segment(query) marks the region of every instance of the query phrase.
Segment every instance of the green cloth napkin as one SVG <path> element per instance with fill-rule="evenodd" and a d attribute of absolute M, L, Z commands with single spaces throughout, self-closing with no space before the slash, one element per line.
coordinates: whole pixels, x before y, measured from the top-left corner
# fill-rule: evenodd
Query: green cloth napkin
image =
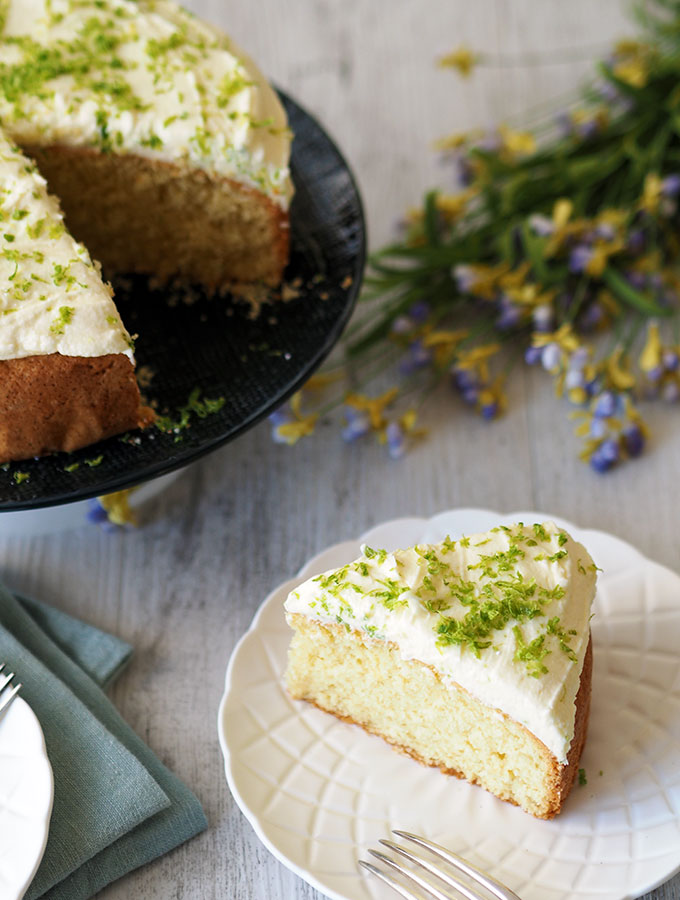
<path fill-rule="evenodd" d="M 102 691 L 127 663 L 133 648 L 114 637 L 36 601 L 15 597 L 0 585 L 0 660 L 16 671 L 23 684 L 22 695 L 40 720 L 54 776 L 54 804 L 47 847 L 38 871 L 24 900 L 87 900 L 112 881 L 168 851 L 203 830 L 207 824 L 202 808 L 192 793 L 169 772 L 123 720 Z"/>

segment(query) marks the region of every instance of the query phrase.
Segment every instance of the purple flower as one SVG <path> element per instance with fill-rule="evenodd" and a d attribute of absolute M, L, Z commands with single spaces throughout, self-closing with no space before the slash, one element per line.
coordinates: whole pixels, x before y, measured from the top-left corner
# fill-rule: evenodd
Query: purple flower
<path fill-rule="evenodd" d="M 489 131 L 481 141 L 476 146 L 481 150 L 490 153 L 496 153 L 502 148 L 502 142 L 499 132 L 494 130 L 495 131 Z"/>
<path fill-rule="evenodd" d="M 409 310 L 409 315 L 415 322 L 420 323 L 424 322 L 430 314 L 430 306 L 427 301 L 421 300 L 412 305 Z"/>
<path fill-rule="evenodd" d="M 524 357 L 525 361 L 528 365 L 535 365 L 541 361 L 543 349 L 542 347 L 529 346 L 525 351 Z"/>
<path fill-rule="evenodd" d="M 589 436 L 595 440 L 602 441 L 608 433 L 608 429 L 605 421 L 599 418 L 593 417 L 590 423 Z"/>
<path fill-rule="evenodd" d="M 613 391 L 606 390 L 602 392 L 596 400 L 593 415 L 599 418 L 609 418 L 615 415 L 619 406 L 619 399 Z"/>
<path fill-rule="evenodd" d="M 579 347 L 570 354 L 568 365 L 570 370 L 582 370 L 588 361 L 588 350 L 584 347 Z"/>
<path fill-rule="evenodd" d="M 528 223 L 532 230 L 539 236 L 544 237 L 552 235 L 555 230 L 555 224 L 553 220 L 542 214 L 537 213 L 531 215 L 528 220 Z"/>
<path fill-rule="evenodd" d="M 611 81 L 603 81 L 596 86 L 596 91 L 603 100 L 608 103 L 614 103 L 621 98 L 621 96 L 616 86 Z"/>
<path fill-rule="evenodd" d="M 532 315 L 533 324 L 536 331 L 543 333 L 550 331 L 553 325 L 553 308 L 548 304 L 540 304 L 534 308 Z"/>
<path fill-rule="evenodd" d="M 478 389 L 479 386 L 476 374 L 471 370 L 454 366 L 453 365 L 451 372 L 455 385 L 459 390 L 464 391 L 472 389 Z"/>
<path fill-rule="evenodd" d="M 676 372 L 680 363 L 680 358 L 675 350 L 665 350 L 663 354 L 662 361 L 665 370 L 669 372 Z"/>
<path fill-rule="evenodd" d="M 424 347 L 421 340 L 415 340 L 409 346 L 409 354 L 400 362 L 399 369 L 402 375 L 410 375 L 428 365 L 432 360 L 432 351 L 428 348 Z"/>
<path fill-rule="evenodd" d="M 601 473 L 608 471 L 618 460 L 620 451 L 618 442 L 614 438 L 610 438 L 603 441 L 592 454 L 590 458 L 590 464 L 593 469 Z"/>
<path fill-rule="evenodd" d="M 661 183 L 661 193 L 667 197 L 676 197 L 680 192 L 680 174 L 671 174 L 664 178 Z"/>
<path fill-rule="evenodd" d="M 491 420 L 497 415 L 498 411 L 498 403 L 494 400 L 489 402 L 482 405 L 480 410 L 482 417 L 486 420 Z"/>
<path fill-rule="evenodd" d="M 541 358 L 541 363 L 544 369 L 548 371 L 553 371 L 559 368 L 562 358 L 562 353 L 558 343 L 552 342 L 542 347 Z"/>
<path fill-rule="evenodd" d="M 345 415 L 347 423 L 346 427 L 342 430 L 341 434 L 344 441 L 350 443 L 361 437 L 365 436 L 370 430 L 370 418 L 367 412 L 359 411 L 352 407 L 346 407 L 345 411 Z"/>
<path fill-rule="evenodd" d="M 275 428 L 283 424 L 285 424 L 291 421 L 291 416 L 289 411 L 288 404 L 284 404 L 268 416 L 268 419 L 271 424 Z"/>
<path fill-rule="evenodd" d="M 639 255 L 644 251 L 646 243 L 646 236 L 644 230 L 637 228 L 630 231 L 627 238 L 626 247 L 629 252 L 633 255 Z"/>
<path fill-rule="evenodd" d="M 393 459 L 398 459 L 404 456 L 406 445 L 404 432 L 401 426 L 398 422 L 392 422 L 387 425 L 386 432 L 386 440 L 389 456 Z"/>
<path fill-rule="evenodd" d="M 415 324 L 412 319 L 404 315 L 400 315 L 392 321 L 391 329 L 392 333 L 399 335 L 404 335 L 410 333 L 413 329 Z"/>
<path fill-rule="evenodd" d="M 577 124 L 577 131 L 580 137 L 584 140 L 589 140 L 597 135 L 599 128 L 597 120 L 594 118 L 587 118 Z"/>
<path fill-rule="evenodd" d="M 573 248 L 570 254 L 569 265 L 570 271 L 575 273 L 584 272 L 593 256 L 593 252 L 592 248 L 582 244 L 579 244 Z"/>
<path fill-rule="evenodd" d="M 596 237 L 606 241 L 613 241 L 616 236 L 616 229 L 609 223 L 601 223 L 597 225 L 594 233 Z"/>
<path fill-rule="evenodd" d="M 100 503 L 98 499 L 94 498 L 88 501 L 88 506 L 87 519 L 91 522 L 97 524 L 102 524 L 108 521 L 108 516 L 106 511 Z"/>
<path fill-rule="evenodd" d="M 477 281 L 477 276 L 471 266 L 464 264 L 458 264 L 453 269 L 452 273 L 459 290 L 464 293 L 469 293 L 474 287 Z"/>
<path fill-rule="evenodd" d="M 659 382 L 662 377 L 664 373 L 663 367 L 660 364 L 647 371 L 646 375 L 649 381 L 653 383 Z"/>
<path fill-rule="evenodd" d="M 622 432 L 622 440 L 628 456 L 635 457 L 639 456 L 644 448 L 645 440 L 641 429 L 637 424 L 633 423 L 626 426 Z"/>
<path fill-rule="evenodd" d="M 582 371 L 570 368 L 565 377 L 565 386 L 569 391 L 577 388 L 583 388 L 585 385 L 585 377 Z"/>
<path fill-rule="evenodd" d="M 507 295 L 502 294 L 499 304 L 499 314 L 496 320 L 496 326 L 501 330 L 509 330 L 516 327 L 520 323 L 521 317 L 521 311 L 518 305 L 512 302 Z"/>
<path fill-rule="evenodd" d="M 602 305 L 596 301 L 592 301 L 579 318 L 579 325 L 582 330 L 587 331 L 591 331 L 595 329 L 601 324 L 605 314 Z"/>
<path fill-rule="evenodd" d="M 468 187 L 474 180 L 475 174 L 475 170 L 467 156 L 463 154 L 459 154 L 456 158 L 456 173 L 458 186 L 462 188 Z"/>

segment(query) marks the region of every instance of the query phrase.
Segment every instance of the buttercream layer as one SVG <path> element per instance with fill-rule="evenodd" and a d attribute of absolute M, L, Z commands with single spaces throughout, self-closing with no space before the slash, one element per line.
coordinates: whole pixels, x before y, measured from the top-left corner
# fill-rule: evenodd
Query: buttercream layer
<path fill-rule="evenodd" d="M 161 160 L 185 163 L 250 184 L 286 208 L 292 191 L 288 167 L 291 137 L 281 103 L 256 66 L 223 33 L 166 0 L 8 0 L 0 44 L 0 117 L 6 130 L 20 144 L 87 146 L 118 153 L 128 152 Z"/>
<path fill-rule="evenodd" d="M 0 312 L 0 360 L 4 360 L 57 353 L 70 356 L 91 357 L 119 353 L 132 360 L 132 343 L 113 302 L 111 288 L 102 282 L 99 269 L 84 246 L 73 239 L 66 229 L 58 202 L 48 194 L 45 181 L 32 163 L 0 131 Z"/>

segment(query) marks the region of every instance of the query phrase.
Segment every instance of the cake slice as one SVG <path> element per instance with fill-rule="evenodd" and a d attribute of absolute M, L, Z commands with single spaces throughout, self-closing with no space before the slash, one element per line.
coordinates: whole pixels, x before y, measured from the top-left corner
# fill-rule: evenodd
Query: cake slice
<path fill-rule="evenodd" d="M 475 783 L 541 819 L 557 815 L 575 780 L 586 734 L 590 704 L 592 654 L 589 625 L 597 571 L 586 549 L 551 522 L 541 524 L 500 526 L 486 533 L 390 552 L 363 547 L 360 559 L 306 581 L 287 596 L 286 619 L 294 631 L 285 680 L 290 694 L 378 735 L 421 762 Z"/>
<path fill-rule="evenodd" d="M 113 302 L 111 288 L 104 283 L 86 248 L 74 240 L 66 230 L 57 201 L 48 194 L 45 182 L 33 165 L 0 131 L 0 462 L 36 456 L 59 450 L 70 451 L 131 428 L 146 424 L 152 417 L 151 411 L 142 406 L 135 376 L 132 343 Z"/>
<path fill-rule="evenodd" d="M 7 0 L 0 4 L 0 119 L 9 136 L 36 161 L 52 192 L 59 197 L 71 232 L 109 272 L 142 272 L 163 280 L 177 278 L 216 289 L 244 282 L 279 283 L 288 258 L 289 236 L 288 207 L 292 191 L 288 168 L 291 139 L 282 105 L 256 66 L 224 34 L 168 0 Z"/>

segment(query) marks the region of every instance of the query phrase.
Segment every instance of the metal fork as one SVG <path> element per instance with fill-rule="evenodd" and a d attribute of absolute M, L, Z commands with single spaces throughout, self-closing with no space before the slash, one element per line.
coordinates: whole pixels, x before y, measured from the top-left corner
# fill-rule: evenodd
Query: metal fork
<path fill-rule="evenodd" d="M 0 667 L 0 717 L 12 702 L 21 688 L 22 684 L 10 684 L 16 673 L 4 673 L 5 664 L 1 662 Z"/>
<path fill-rule="evenodd" d="M 370 853 L 388 867 L 388 872 L 360 859 L 359 864 L 387 884 L 406 900 L 422 900 L 422 895 L 414 892 L 391 874 L 392 870 L 416 885 L 430 897 L 440 900 L 453 900 L 461 895 L 471 900 L 488 900 L 488 895 L 478 889 L 482 887 L 499 900 L 521 900 L 513 891 L 455 854 L 427 839 L 405 831 L 393 830 L 394 834 L 415 844 L 446 863 L 446 867 L 392 841 L 381 839 L 380 843 L 411 862 L 420 867 L 457 893 L 444 892 L 429 879 L 424 878 L 417 872 L 379 851 L 368 849 Z M 450 867 L 464 874 L 465 878 L 450 872 Z"/>

